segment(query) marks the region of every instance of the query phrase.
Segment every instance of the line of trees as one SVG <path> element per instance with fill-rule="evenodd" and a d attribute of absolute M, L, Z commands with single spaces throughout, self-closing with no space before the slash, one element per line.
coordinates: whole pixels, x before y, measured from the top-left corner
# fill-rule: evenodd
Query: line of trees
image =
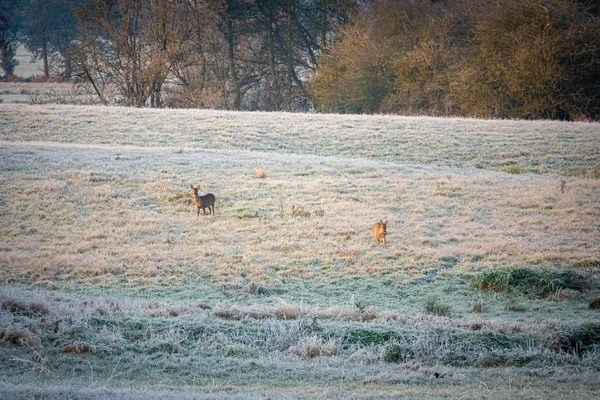
<path fill-rule="evenodd" d="M 469 116 L 502 118 L 587 119 L 597 120 L 600 116 L 600 0 L 491 0 L 403 1 L 381 0 L 362 12 L 354 23 L 342 29 L 338 40 L 320 58 L 320 63 L 312 82 L 314 100 L 318 108 L 326 112 L 351 113 L 386 113 Z"/>
<path fill-rule="evenodd" d="M 74 76 L 79 84 L 88 85 L 104 104 L 159 107 L 205 107 L 238 110 L 303 110 L 314 108 L 323 112 L 424 114 L 511 118 L 600 119 L 600 0 L 163 0 L 0 0 L 0 66 L 8 79 L 14 73 L 16 44 L 22 42 L 35 57 L 43 61 L 44 75 Z"/>
<path fill-rule="evenodd" d="M 11 24 L 20 32 L 20 39 L 34 55 L 44 61 L 44 74 L 48 75 L 54 59 L 64 65 L 63 75 L 68 77 L 74 73 L 80 81 L 89 84 L 103 103 L 133 106 L 172 107 L 211 107 L 238 110 L 290 110 L 307 109 L 311 104 L 308 81 L 318 64 L 318 56 L 329 43 L 334 31 L 340 26 L 348 23 L 350 15 L 359 9 L 359 0 L 0 0 L 14 10 L 20 3 L 22 19 Z M 4 69 L 6 76 L 13 74 L 14 69 Z"/>

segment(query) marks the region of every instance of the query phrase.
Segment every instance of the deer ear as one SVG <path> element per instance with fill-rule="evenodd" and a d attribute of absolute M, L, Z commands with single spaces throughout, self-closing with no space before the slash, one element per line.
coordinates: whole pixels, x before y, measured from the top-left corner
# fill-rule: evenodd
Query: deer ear
<path fill-rule="evenodd" d="M 387 225 L 388 224 L 388 220 L 387 219 L 384 223 L 384 225 Z"/>
<path fill-rule="evenodd" d="M 383 224 L 383 222 L 380 218 L 380 223 Z"/>
<path fill-rule="evenodd" d="M 191 189 L 195 189 L 193 185 L 191 185 Z"/>
<path fill-rule="evenodd" d="M 200 187 L 199 183 L 196 187 L 197 191 Z"/>

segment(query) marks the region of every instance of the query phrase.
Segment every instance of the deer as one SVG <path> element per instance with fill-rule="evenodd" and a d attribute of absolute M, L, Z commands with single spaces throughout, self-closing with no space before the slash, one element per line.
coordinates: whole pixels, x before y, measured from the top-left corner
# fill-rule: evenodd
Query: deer
<path fill-rule="evenodd" d="M 385 248 L 386 246 L 386 228 L 388 221 L 383 222 L 381 219 L 380 221 L 374 224 L 373 227 L 374 237 L 375 235 L 376 246 L 379 246 L 381 238 L 382 240 L 383 238 L 383 244 Z"/>
<path fill-rule="evenodd" d="M 213 194 L 209 193 L 202 196 L 198 196 L 198 192 L 200 185 L 195 186 L 191 185 L 192 192 L 195 205 L 197 209 L 197 217 L 199 217 L 200 208 L 202 208 L 204 216 L 206 215 L 205 208 L 209 208 L 209 215 L 214 215 L 214 209 L 215 197 Z"/>
<path fill-rule="evenodd" d="M 563 179 L 561 179 L 560 188 L 562 194 L 564 194 L 566 189 L 566 181 Z"/>

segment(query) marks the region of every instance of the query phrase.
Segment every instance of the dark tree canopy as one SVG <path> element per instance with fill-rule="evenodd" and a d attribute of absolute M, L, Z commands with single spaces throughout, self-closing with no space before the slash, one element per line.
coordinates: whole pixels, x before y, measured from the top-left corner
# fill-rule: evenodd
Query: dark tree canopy
<path fill-rule="evenodd" d="M 600 0 L 585 0 L 184 0 L 0 0 L 0 62 L 6 76 L 13 75 L 16 43 L 20 39 L 35 56 L 44 60 L 44 74 L 56 73 L 51 67 L 60 64 L 60 73 L 66 77 L 74 73 L 79 83 L 89 85 L 104 103 L 156 107 L 206 107 L 239 110 L 318 110 L 324 112 L 359 113 L 392 113 L 505 118 L 599 119 L 600 111 Z"/>

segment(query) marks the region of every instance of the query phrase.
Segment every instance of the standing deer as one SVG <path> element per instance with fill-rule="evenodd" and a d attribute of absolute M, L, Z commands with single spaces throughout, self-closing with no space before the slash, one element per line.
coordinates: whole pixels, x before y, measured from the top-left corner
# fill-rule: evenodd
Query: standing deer
<path fill-rule="evenodd" d="M 200 187 L 200 185 L 195 186 L 191 185 L 192 192 L 195 205 L 197 209 L 197 217 L 199 217 L 199 211 L 201 207 L 205 215 L 206 213 L 204 209 L 208 207 L 209 211 L 209 215 L 214 215 L 214 209 L 215 197 L 213 194 L 209 193 L 205 195 L 201 196 L 198 195 L 198 191 Z"/>
<path fill-rule="evenodd" d="M 381 219 L 380 221 L 374 224 L 373 229 L 374 234 L 377 247 L 380 243 L 380 239 L 383 239 L 383 244 L 385 248 L 386 246 L 386 228 L 388 221 L 383 222 Z"/>
<path fill-rule="evenodd" d="M 566 181 L 563 179 L 561 179 L 560 188 L 562 194 L 564 194 L 566 189 Z"/>

